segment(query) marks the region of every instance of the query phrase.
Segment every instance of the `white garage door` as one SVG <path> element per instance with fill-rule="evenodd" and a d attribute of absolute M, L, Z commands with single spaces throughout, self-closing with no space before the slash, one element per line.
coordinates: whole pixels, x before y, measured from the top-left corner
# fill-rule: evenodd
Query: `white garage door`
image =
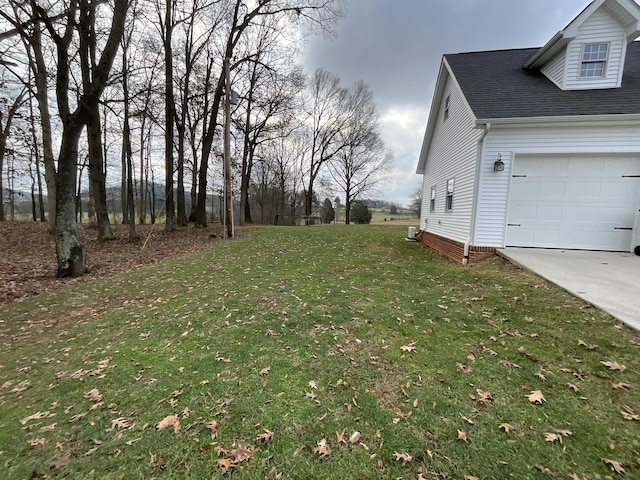
<path fill-rule="evenodd" d="M 600 250 L 629 251 L 635 218 L 639 208 L 640 174 L 640 159 L 631 157 L 579 157 L 546 156 L 542 157 L 516 157 L 513 164 L 507 222 L 506 245 L 511 246 Z"/>

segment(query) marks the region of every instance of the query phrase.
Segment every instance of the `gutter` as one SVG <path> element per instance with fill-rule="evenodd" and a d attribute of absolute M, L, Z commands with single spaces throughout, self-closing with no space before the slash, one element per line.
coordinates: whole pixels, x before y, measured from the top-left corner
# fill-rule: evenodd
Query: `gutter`
<path fill-rule="evenodd" d="M 480 119 L 476 120 L 476 126 L 481 127 L 488 125 L 532 125 L 549 126 L 571 124 L 587 124 L 592 125 L 596 124 L 621 125 L 628 125 L 631 123 L 640 123 L 640 114 L 606 114 L 602 115 L 581 115 L 549 117 L 548 116 L 534 117 L 493 118 Z"/>

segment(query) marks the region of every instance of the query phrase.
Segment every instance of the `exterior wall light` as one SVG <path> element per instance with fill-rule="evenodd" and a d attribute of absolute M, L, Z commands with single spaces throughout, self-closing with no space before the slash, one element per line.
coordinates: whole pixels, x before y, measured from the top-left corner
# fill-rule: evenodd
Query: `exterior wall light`
<path fill-rule="evenodd" d="M 505 165 L 501 158 L 501 154 L 499 153 L 498 152 L 497 159 L 493 165 L 493 171 L 495 172 L 499 172 L 504 171 Z"/>

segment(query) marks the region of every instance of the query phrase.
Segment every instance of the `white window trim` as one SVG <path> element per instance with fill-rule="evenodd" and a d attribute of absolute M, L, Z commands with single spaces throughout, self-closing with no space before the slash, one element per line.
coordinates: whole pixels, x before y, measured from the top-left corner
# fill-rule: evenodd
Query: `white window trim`
<path fill-rule="evenodd" d="M 436 212 L 435 211 L 436 194 L 437 190 L 435 185 L 431 187 L 430 200 L 430 204 L 429 209 L 430 213 Z"/>
<path fill-rule="evenodd" d="M 453 212 L 453 202 L 455 182 L 455 178 L 451 178 L 447 180 L 446 190 L 445 203 L 445 212 Z"/>
<path fill-rule="evenodd" d="M 580 62 L 578 70 L 578 78 L 581 80 L 586 80 L 599 79 L 606 78 L 607 74 L 607 70 L 611 47 L 610 42 L 591 42 L 582 44 L 581 49 L 580 58 Z M 584 60 L 585 48 L 590 45 L 607 45 L 606 56 L 604 60 L 600 59 L 596 60 Z M 582 67 L 586 64 L 596 64 L 599 63 L 603 63 L 602 75 L 598 76 L 582 76 Z"/>

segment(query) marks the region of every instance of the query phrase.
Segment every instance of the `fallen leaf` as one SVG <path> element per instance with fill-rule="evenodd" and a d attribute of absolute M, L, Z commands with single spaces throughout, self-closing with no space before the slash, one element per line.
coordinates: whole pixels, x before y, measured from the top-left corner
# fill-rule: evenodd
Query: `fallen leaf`
<path fill-rule="evenodd" d="M 612 370 L 616 370 L 622 372 L 626 370 L 626 366 L 625 366 L 614 361 L 601 361 L 600 363 Z"/>
<path fill-rule="evenodd" d="M 458 362 L 457 365 L 457 367 L 461 372 L 466 373 L 470 373 L 473 371 L 473 367 L 462 364 Z"/>
<path fill-rule="evenodd" d="M 338 444 L 342 443 L 346 444 L 344 437 L 346 430 L 341 431 L 343 432 L 337 432 L 336 430 L 336 436 L 337 442 Z"/>
<path fill-rule="evenodd" d="M 349 437 L 349 441 L 351 444 L 355 444 L 359 443 L 361 435 L 360 432 L 356 431 Z"/>
<path fill-rule="evenodd" d="M 394 455 L 397 461 L 401 460 L 403 461 L 403 465 L 408 462 L 411 462 L 412 460 L 412 456 L 408 454 L 404 453 L 402 453 L 394 452 Z"/>
<path fill-rule="evenodd" d="M 176 415 L 169 415 L 159 422 L 156 428 L 159 430 L 159 431 L 169 427 L 173 427 L 175 434 L 179 433 L 181 427 L 179 419 Z"/>
<path fill-rule="evenodd" d="M 465 475 L 464 478 L 464 480 L 479 480 L 479 478 L 475 476 L 469 475 Z"/>
<path fill-rule="evenodd" d="M 229 459 L 218 459 L 217 462 L 218 466 L 221 468 L 223 473 L 227 473 L 233 471 L 233 470 L 236 466 L 235 462 Z"/>
<path fill-rule="evenodd" d="M 236 449 L 229 451 L 229 456 L 233 459 L 235 463 L 240 463 L 249 459 L 254 455 L 249 449 L 245 448 L 236 448 Z"/>
<path fill-rule="evenodd" d="M 44 438 L 36 438 L 31 441 L 30 440 L 30 445 L 33 446 L 41 446 L 45 444 L 46 443 L 46 439 Z"/>
<path fill-rule="evenodd" d="M 111 429 L 113 429 L 117 428 L 118 430 L 122 429 L 126 429 L 130 427 L 130 423 L 125 419 L 122 417 L 119 418 L 111 420 Z"/>
<path fill-rule="evenodd" d="M 45 433 L 54 431 L 57 424 L 58 423 L 53 423 L 53 424 L 41 427 L 39 430 L 39 432 Z"/>
<path fill-rule="evenodd" d="M 574 434 L 570 431 L 565 429 L 555 429 L 555 432 L 565 437 L 571 436 Z"/>
<path fill-rule="evenodd" d="M 536 464 L 535 467 L 536 468 L 543 473 L 550 476 L 555 477 L 556 475 L 555 473 L 548 468 L 543 466 L 544 465 Z"/>
<path fill-rule="evenodd" d="M 542 372 L 536 372 L 535 375 L 537 377 L 543 382 L 546 382 L 547 380 L 545 376 Z"/>
<path fill-rule="evenodd" d="M 472 352 L 471 351 L 467 357 L 470 361 L 475 361 L 477 358 L 477 356 Z"/>
<path fill-rule="evenodd" d="M 562 436 L 555 433 L 546 432 L 548 433 L 544 433 L 545 439 L 545 441 L 550 442 L 552 443 L 558 441 L 559 443 L 563 443 Z"/>
<path fill-rule="evenodd" d="M 578 339 L 578 345 L 582 346 L 590 350 L 595 350 L 597 347 L 597 345 L 593 345 L 587 344 L 584 340 L 580 339 L 579 341 Z"/>
<path fill-rule="evenodd" d="M 467 440 L 466 432 L 464 431 L 458 430 L 457 433 L 458 431 L 457 439 L 460 440 L 464 441 L 465 443 L 469 443 L 468 438 Z"/>
<path fill-rule="evenodd" d="M 23 426 L 24 425 L 30 421 L 33 420 L 41 419 L 49 415 L 49 411 L 44 411 L 46 412 L 38 412 L 22 419 L 20 422 Z"/>
<path fill-rule="evenodd" d="M 493 398 L 490 392 L 481 390 L 482 389 L 476 389 L 477 396 L 477 400 L 481 402 L 493 402 Z"/>
<path fill-rule="evenodd" d="M 503 429 L 505 433 L 509 433 L 510 431 L 515 429 L 513 426 L 508 423 L 503 423 L 499 425 L 499 428 Z"/>
<path fill-rule="evenodd" d="M 211 430 L 211 438 L 215 438 L 216 437 L 218 433 L 217 428 L 218 430 L 218 425 L 217 421 L 214 420 L 210 422 L 206 424 L 205 423 L 205 427 Z"/>
<path fill-rule="evenodd" d="M 95 388 L 83 394 L 84 398 L 88 399 L 94 402 L 99 402 L 102 400 L 102 396 L 100 392 L 97 388 Z"/>
<path fill-rule="evenodd" d="M 515 369 L 521 368 L 518 364 L 505 360 L 500 360 L 498 363 L 503 366 L 509 367 L 512 368 L 517 368 Z"/>
<path fill-rule="evenodd" d="M 620 411 L 620 412 L 626 420 L 635 421 L 636 421 L 640 420 L 640 416 L 636 414 L 635 413 L 628 405 L 622 404 L 622 408 L 624 409 Z"/>
<path fill-rule="evenodd" d="M 617 390 L 628 390 L 632 387 L 628 384 L 623 382 L 618 382 L 620 383 L 612 384 L 612 387 Z"/>
<path fill-rule="evenodd" d="M 604 458 L 603 460 L 606 464 L 610 466 L 613 471 L 617 473 L 623 474 L 626 472 L 625 471 L 620 462 Z"/>
<path fill-rule="evenodd" d="M 541 391 L 539 390 L 535 390 L 537 391 L 531 391 L 529 396 L 528 394 L 527 399 L 528 397 L 529 402 L 540 405 L 545 401 L 545 399 Z"/>
<path fill-rule="evenodd" d="M 308 386 L 312 389 L 317 390 L 317 385 L 316 381 L 312 380 L 308 382 Z"/>
<path fill-rule="evenodd" d="M 410 343 L 412 344 L 404 345 L 403 345 L 400 347 L 402 351 L 405 351 L 410 352 L 415 351 L 416 348 L 414 343 Z"/>
<path fill-rule="evenodd" d="M 267 443 L 273 439 L 274 434 L 275 433 L 267 429 L 264 430 L 265 433 L 258 435 L 257 440 L 264 444 Z"/>
<path fill-rule="evenodd" d="M 316 399 L 317 395 L 315 393 L 311 392 L 305 392 L 304 397 L 310 399 Z"/>
<path fill-rule="evenodd" d="M 579 388 L 574 384 L 570 383 L 566 384 L 575 392 L 579 392 Z"/>
<path fill-rule="evenodd" d="M 262 369 L 261 369 L 259 373 L 261 375 L 267 375 L 270 371 L 271 367 L 266 367 Z"/>
<path fill-rule="evenodd" d="M 331 453 L 329 448 L 326 443 L 326 439 L 323 439 L 318 442 L 316 447 L 313 449 L 313 453 L 317 453 L 320 457 L 321 458 L 327 458 L 330 454 Z"/>

